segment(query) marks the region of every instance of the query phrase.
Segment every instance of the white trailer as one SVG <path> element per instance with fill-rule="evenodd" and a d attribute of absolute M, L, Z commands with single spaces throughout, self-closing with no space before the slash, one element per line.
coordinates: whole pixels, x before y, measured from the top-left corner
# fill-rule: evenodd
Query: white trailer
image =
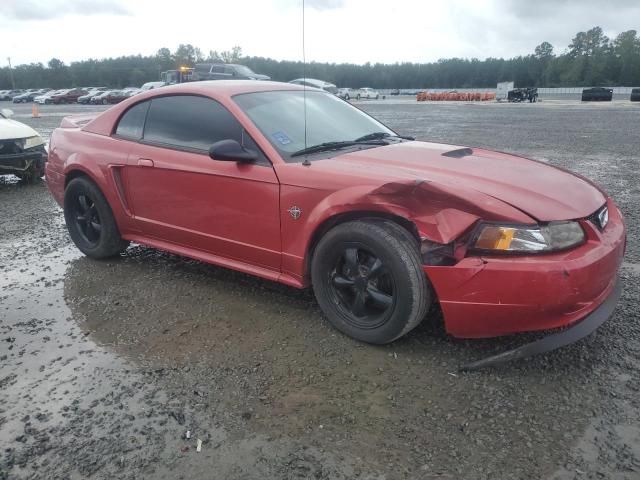
<path fill-rule="evenodd" d="M 497 84 L 496 95 L 496 101 L 508 100 L 508 92 L 514 89 L 514 82 L 512 81 L 510 82 L 501 82 Z"/>

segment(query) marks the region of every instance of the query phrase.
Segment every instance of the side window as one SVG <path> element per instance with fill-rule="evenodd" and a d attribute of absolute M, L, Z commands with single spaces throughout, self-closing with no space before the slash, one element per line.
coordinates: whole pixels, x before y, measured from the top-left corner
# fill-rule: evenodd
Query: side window
<path fill-rule="evenodd" d="M 224 73 L 225 69 L 224 66 L 218 66 L 214 65 L 212 69 L 212 73 Z"/>
<path fill-rule="evenodd" d="M 210 146 L 217 141 L 228 139 L 232 139 L 260 153 L 259 163 L 264 164 L 269 162 L 232 114 L 223 106 L 214 100 L 198 96 L 184 95 L 177 96 L 157 97 L 151 101 L 144 129 L 144 140 L 151 143 L 155 143 L 177 148 L 207 152 Z"/>
<path fill-rule="evenodd" d="M 137 104 L 127 110 L 120 120 L 116 129 L 116 135 L 126 138 L 138 140 L 142 138 L 145 120 L 150 103 L 148 100 Z"/>

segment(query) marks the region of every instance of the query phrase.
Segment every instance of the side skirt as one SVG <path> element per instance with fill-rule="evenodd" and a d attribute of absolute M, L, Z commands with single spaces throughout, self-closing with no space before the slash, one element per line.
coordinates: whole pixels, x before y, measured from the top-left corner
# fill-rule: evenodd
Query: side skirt
<path fill-rule="evenodd" d="M 301 281 L 287 274 L 264 267 L 258 266 L 240 261 L 198 250 L 191 249 L 180 245 L 149 237 L 133 235 L 122 235 L 126 240 L 130 241 L 168 252 L 187 257 L 207 263 L 227 268 L 251 275 L 287 285 L 299 289 L 305 288 Z"/>

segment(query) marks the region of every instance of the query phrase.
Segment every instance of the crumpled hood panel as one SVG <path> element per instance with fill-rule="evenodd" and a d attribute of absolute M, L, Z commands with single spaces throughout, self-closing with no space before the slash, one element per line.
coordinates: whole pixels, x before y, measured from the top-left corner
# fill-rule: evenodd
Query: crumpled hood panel
<path fill-rule="evenodd" d="M 0 140 L 6 140 L 21 139 L 36 136 L 39 134 L 32 128 L 24 124 L 11 119 L 0 118 Z"/>
<path fill-rule="evenodd" d="M 329 174 L 365 177 L 375 183 L 382 181 L 420 180 L 480 192 L 513 206 L 539 221 L 567 220 L 587 217 L 604 204 L 606 198 L 599 189 L 589 182 L 569 172 L 535 161 L 503 153 L 474 148 L 471 154 L 460 158 L 449 157 L 441 154 L 464 147 L 420 142 L 407 142 L 345 154 L 330 159 L 315 161 L 310 168 L 324 171 Z"/>

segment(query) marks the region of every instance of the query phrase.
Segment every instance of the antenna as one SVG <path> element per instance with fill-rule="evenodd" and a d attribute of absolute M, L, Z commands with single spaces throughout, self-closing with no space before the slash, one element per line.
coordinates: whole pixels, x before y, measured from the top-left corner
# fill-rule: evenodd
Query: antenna
<path fill-rule="evenodd" d="M 305 0 L 302 0 L 302 44 L 303 66 L 303 106 L 304 140 L 304 148 L 307 149 L 307 123 L 306 100 L 306 65 L 305 42 Z M 312 165 L 305 154 L 305 158 L 302 164 L 305 166 L 309 166 Z"/>

